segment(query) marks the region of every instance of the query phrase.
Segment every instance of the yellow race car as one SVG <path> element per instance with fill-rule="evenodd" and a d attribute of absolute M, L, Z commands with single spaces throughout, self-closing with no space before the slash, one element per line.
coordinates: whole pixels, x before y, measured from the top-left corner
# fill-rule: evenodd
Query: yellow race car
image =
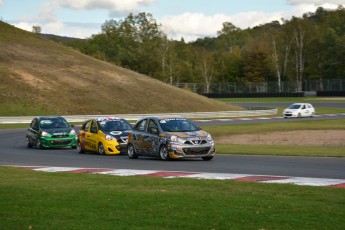
<path fill-rule="evenodd" d="M 115 117 L 99 117 L 101 118 L 92 119 L 85 121 L 78 133 L 77 142 L 77 149 L 79 153 L 83 153 L 87 151 L 97 152 L 102 155 L 107 154 L 111 155 L 118 154 L 122 152 L 127 152 L 127 147 L 128 133 L 133 127 L 124 119 L 119 118 Z"/>

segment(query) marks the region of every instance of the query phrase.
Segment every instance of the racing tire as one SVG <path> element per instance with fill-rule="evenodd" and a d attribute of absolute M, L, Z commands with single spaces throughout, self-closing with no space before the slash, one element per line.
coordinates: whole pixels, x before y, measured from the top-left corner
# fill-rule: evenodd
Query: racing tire
<path fill-rule="evenodd" d="M 36 145 L 37 150 L 38 149 L 42 149 L 43 148 L 40 140 L 38 138 Z"/>
<path fill-rule="evenodd" d="M 310 117 L 313 118 L 315 114 L 314 112 L 313 112 Z"/>
<path fill-rule="evenodd" d="M 27 136 L 26 138 L 26 145 L 28 148 L 32 148 L 33 146 L 31 143 L 29 138 Z"/>
<path fill-rule="evenodd" d="M 209 161 L 213 159 L 213 156 L 206 156 L 208 157 L 203 157 L 201 158 L 205 161 Z"/>
<path fill-rule="evenodd" d="M 78 153 L 80 153 L 81 154 L 85 152 L 82 148 L 82 145 L 80 141 L 77 141 L 77 148 L 76 146 Z"/>
<path fill-rule="evenodd" d="M 129 144 L 127 148 L 127 153 L 130 159 L 137 159 L 138 157 L 138 156 L 133 145 L 131 144 Z"/>
<path fill-rule="evenodd" d="M 105 155 L 104 147 L 102 143 L 99 143 L 98 146 L 98 153 L 101 155 Z"/>
<path fill-rule="evenodd" d="M 160 158 L 163 160 L 167 160 L 165 161 L 171 160 L 168 149 L 167 148 L 165 145 L 162 145 L 160 148 L 159 152 L 160 156 Z"/>
<path fill-rule="evenodd" d="M 303 117 L 301 115 L 301 113 L 298 113 L 297 117 L 299 118 Z"/>

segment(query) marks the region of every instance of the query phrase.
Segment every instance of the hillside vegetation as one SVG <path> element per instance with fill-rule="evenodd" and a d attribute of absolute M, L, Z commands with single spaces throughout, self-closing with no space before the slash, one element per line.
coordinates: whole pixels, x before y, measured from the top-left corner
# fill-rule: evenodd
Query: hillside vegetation
<path fill-rule="evenodd" d="M 17 115 L 46 115 L 57 114 L 61 115 L 74 114 L 114 114 L 137 113 L 213 111 L 239 110 L 240 108 L 210 99 L 185 90 L 176 88 L 149 77 L 82 54 L 73 49 L 39 37 L 35 34 L 18 29 L 0 21 L 0 112 L 0 116 Z"/>

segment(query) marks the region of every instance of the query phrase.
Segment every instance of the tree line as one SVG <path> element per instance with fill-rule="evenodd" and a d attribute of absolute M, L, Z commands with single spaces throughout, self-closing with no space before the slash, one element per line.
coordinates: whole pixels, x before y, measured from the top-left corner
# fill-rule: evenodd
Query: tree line
<path fill-rule="evenodd" d="M 242 83 L 271 81 L 276 82 L 278 92 L 281 92 L 281 81 L 295 81 L 299 91 L 303 91 L 303 80 L 310 80 L 345 79 L 345 10 L 343 6 L 339 6 L 336 10 L 327 10 L 321 7 L 314 12 L 307 13 L 300 17 L 294 17 L 289 20 L 275 21 L 251 28 L 241 29 L 229 22 L 224 22 L 221 30 L 217 32 L 217 36 L 201 38 L 189 43 L 185 42 L 183 38 L 176 40 L 168 39 L 166 35 L 151 14 L 143 12 L 136 15 L 132 14 L 121 20 L 107 20 L 102 26 L 101 33 L 94 35 L 85 40 L 67 41 L 68 45 L 78 49 L 86 54 L 147 75 L 167 83 L 205 83 L 207 90 L 211 83 L 224 83 L 235 82 Z"/>

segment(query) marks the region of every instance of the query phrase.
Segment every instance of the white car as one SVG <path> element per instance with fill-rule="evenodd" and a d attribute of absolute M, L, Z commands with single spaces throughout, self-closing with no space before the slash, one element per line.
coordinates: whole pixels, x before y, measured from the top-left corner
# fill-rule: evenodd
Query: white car
<path fill-rule="evenodd" d="M 315 108 L 309 103 L 294 103 L 284 110 L 283 113 L 284 118 L 293 117 L 298 117 L 296 118 L 305 117 L 313 117 L 315 114 Z"/>

